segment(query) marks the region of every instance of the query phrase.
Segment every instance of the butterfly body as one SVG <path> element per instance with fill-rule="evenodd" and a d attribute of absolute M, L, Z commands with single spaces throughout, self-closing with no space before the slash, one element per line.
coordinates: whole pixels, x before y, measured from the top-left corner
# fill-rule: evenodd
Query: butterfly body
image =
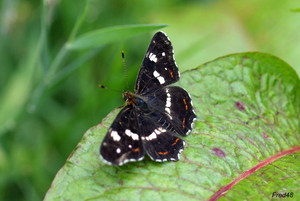
<path fill-rule="evenodd" d="M 123 93 L 123 97 L 126 103 L 119 113 L 109 129 L 101 145 L 100 154 L 105 163 L 112 165 L 120 165 L 132 161 L 139 161 L 144 158 L 145 152 L 153 160 L 159 162 L 179 160 L 180 153 L 184 148 L 185 144 L 181 137 L 189 134 L 191 130 L 196 117 L 189 94 L 185 90 L 180 87 L 174 86 L 167 86 L 178 81 L 180 76 L 179 72 L 174 59 L 172 44 L 163 32 L 159 32 L 154 35 L 147 51 L 136 81 L 134 93 L 127 91 Z"/>

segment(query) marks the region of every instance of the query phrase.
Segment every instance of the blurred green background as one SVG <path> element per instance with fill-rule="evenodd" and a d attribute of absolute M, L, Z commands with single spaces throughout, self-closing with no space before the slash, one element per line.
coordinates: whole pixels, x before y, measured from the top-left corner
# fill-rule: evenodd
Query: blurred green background
<path fill-rule="evenodd" d="M 135 78 L 147 47 L 154 32 L 142 34 L 94 49 L 66 52 L 63 48 L 67 41 L 86 32 L 109 26 L 135 24 L 169 24 L 167 28 L 162 29 L 170 38 L 173 44 L 177 63 L 181 71 L 194 68 L 203 63 L 227 54 L 246 51 L 260 51 L 275 55 L 288 63 L 300 74 L 300 11 L 300 2 L 289 0 L 282 1 L 266 0 L 239 1 L 233 0 L 176 0 L 116 1 L 92 0 L 88 1 L 68 0 L 2 0 L 0 12 L 0 159 L 0 200 L 42 200 L 55 175 L 80 140 L 86 130 L 99 123 L 114 108 L 123 104 L 121 94 L 98 88 L 99 83 L 117 90 L 126 90 L 126 81 L 120 51 L 125 50 L 126 64 L 130 88 L 133 89 Z M 79 18 L 82 22 L 75 30 L 74 27 Z M 50 74 L 54 79 L 49 79 Z"/>

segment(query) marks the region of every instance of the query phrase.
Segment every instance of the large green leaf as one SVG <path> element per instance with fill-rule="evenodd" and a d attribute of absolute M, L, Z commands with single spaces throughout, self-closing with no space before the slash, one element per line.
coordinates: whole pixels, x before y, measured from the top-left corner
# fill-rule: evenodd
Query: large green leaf
<path fill-rule="evenodd" d="M 105 165 L 99 158 L 99 147 L 102 140 L 119 109 L 114 110 L 98 125 L 88 130 L 64 166 L 57 174 L 44 200 L 175 200 L 215 200 L 221 196 L 221 200 L 244 200 L 251 199 L 268 200 L 280 193 L 292 193 L 295 198 L 300 182 L 300 151 L 299 115 L 300 111 L 300 81 L 294 70 L 288 64 L 277 58 L 268 54 L 251 52 L 230 55 L 214 60 L 182 74 L 182 78 L 178 84 L 190 92 L 198 116 L 193 133 L 185 138 L 187 144 L 180 161 L 160 163 L 154 162 L 147 158 L 139 162 L 129 163 L 119 167 Z"/>

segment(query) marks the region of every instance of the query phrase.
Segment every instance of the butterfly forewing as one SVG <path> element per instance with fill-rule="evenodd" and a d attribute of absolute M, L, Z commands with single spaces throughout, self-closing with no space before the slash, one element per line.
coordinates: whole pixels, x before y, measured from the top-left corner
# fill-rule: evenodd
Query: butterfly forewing
<path fill-rule="evenodd" d="M 142 95 L 157 89 L 164 86 L 174 83 L 179 80 L 179 72 L 175 62 L 174 57 L 173 48 L 171 43 L 167 36 L 162 32 L 157 32 L 153 37 L 150 43 L 149 47 L 147 51 L 138 75 L 136 80 L 135 93 Z"/>

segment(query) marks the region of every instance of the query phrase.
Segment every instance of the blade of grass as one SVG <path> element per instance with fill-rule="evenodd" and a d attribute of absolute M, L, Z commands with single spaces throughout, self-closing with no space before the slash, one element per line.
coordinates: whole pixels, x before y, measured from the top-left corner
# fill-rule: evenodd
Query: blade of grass
<path fill-rule="evenodd" d="M 133 36 L 137 34 L 143 33 L 151 31 L 165 27 L 166 25 L 154 25 L 142 24 L 139 24 L 135 25 L 125 25 L 109 27 L 96 30 L 86 33 L 76 39 L 72 42 L 70 42 L 67 46 L 68 49 L 75 50 L 90 48 L 94 48 L 102 45 L 110 43 L 115 42 L 122 39 L 122 40 Z"/>

